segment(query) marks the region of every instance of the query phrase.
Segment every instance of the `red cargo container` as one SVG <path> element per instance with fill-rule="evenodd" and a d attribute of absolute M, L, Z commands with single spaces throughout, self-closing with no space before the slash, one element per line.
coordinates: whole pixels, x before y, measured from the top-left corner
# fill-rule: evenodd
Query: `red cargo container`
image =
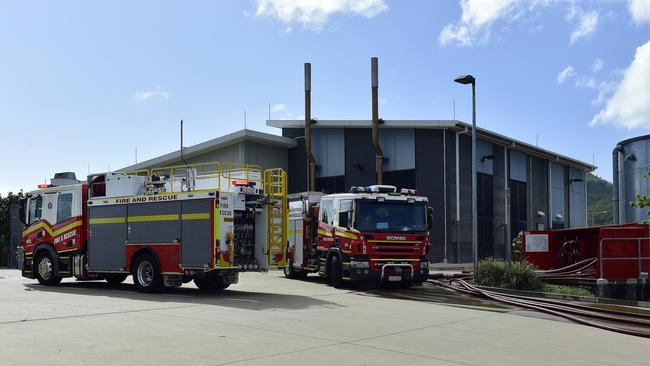
<path fill-rule="evenodd" d="M 650 270 L 650 232 L 648 224 L 625 224 L 615 225 L 525 232 L 522 248 L 522 254 L 525 259 L 541 269 L 552 269 L 564 267 L 584 259 L 597 258 L 595 278 L 602 278 L 610 280 L 633 279 L 645 277 Z"/>

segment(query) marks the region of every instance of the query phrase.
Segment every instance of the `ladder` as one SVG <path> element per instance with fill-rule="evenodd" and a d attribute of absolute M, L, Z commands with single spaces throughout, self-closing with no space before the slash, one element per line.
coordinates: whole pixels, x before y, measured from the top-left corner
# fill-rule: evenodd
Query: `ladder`
<path fill-rule="evenodd" d="M 286 257 L 285 259 L 287 240 L 288 217 L 287 188 L 287 173 L 282 169 L 267 169 L 264 173 L 264 192 L 268 201 L 267 207 L 268 213 L 267 235 L 268 245 L 268 263 L 270 268 L 283 268 L 286 264 Z"/>

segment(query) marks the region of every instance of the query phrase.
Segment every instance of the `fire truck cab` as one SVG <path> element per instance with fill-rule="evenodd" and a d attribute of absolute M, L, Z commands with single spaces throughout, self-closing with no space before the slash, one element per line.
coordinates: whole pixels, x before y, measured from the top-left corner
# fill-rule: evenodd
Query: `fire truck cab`
<path fill-rule="evenodd" d="M 56 285 L 65 277 L 74 277 L 78 280 L 105 280 L 111 283 L 120 283 L 132 274 L 135 287 L 144 292 L 156 291 L 163 287 L 175 287 L 192 280 L 202 290 L 219 290 L 238 282 L 239 271 L 265 271 L 271 268 L 283 268 L 285 261 L 286 229 L 286 173 L 280 169 L 262 171 L 260 167 L 227 163 L 202 163 L 185 166 L 176 166 L 129 173 L 113 172 L 90 175 L 86 182 L 76 181 L 73 173 L 57 174 L 50 185 L 39 185 L 39 189 L 29 193 L 24 203 L 22 216 L 25 224 L 22 243 L 23 260 L 22 273 L 25 277 L 37 279 L 41 284 Z"/>
<path fill-rule="evenodd" d="M 368 187 L 353 187 L 349 193 L 323 195 L 316 192 L 306 192 L 289 196 L 289 221 L 286 276 L 290 278 L 304 278 L 309 272 L 316 272 L 338 288 L 345 282 L 398 282 L 406 286 L 424 281 L 428 276 L 428 255 L 430 251 L 429 232 L 433 214 L 426 197 L 416 196 L 414 190 L 403 189 L 398 192 L 395 186 L 377 185 Z"/>

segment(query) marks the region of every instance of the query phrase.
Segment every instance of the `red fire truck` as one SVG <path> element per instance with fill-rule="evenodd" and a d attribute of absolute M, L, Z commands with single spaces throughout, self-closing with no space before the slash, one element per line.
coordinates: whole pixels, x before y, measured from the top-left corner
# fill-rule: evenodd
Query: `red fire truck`
<path fill-rule="evenodd" d="M 286 277 L 291 278 L 303 278 L 309 273 L 316 272 L 334 286 L 339 287 L 345 282 L 398 282 L 406 286 L 424 281 L 428 276 L 428 255 L 430 251 L 429 232 L 433 214 L 426 197 L 416 196 L 415 190 L 403 189 L 398 192 L 395 186 L 376 185 L 368 187 L 352 187 L 350 193 L 325 195 L 315 192 L 308 192 L 289 196 L 289 219 Z"/>
<path fill-rule="evenodd" d="M 262 171 L 261 167 L 226 163 L 202 163 L 185 166 L 178 166 L 126 173 L 114 172 L 90 175 L 86 182 L 77 181 L 72 173 L 57 174 L 50 185 L 40 185 L 38 190 L 29 193 L 23 204 L 22 217 L 26 226 L 22 240 L 23 261 L 22 276 L 36 279 L 43 285 L 56 285 L 65 277 L 74 277 L 78 280 L 105 280 L 110 283 L 120 283 L 132 274 L 135 287 L 144 292 L 151 292 L 166 287 L 175 287 L 192 280 L 201 290 L 219 290 L 237 282 L 240 271 L 262 271 L 284 267 L 286 246 L 286 173 L 280 169 Z"/>

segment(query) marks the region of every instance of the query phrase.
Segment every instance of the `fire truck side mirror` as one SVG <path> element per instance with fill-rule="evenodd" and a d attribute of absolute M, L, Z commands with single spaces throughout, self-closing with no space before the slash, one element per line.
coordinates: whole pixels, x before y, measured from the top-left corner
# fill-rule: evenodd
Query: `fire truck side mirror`
<path fill-rule="evenodd" d="M 348 211 L 344 212 L 339 212 L 338 222 L 340 227 L 349 227 L 350 212 Z"/>
<path fill-rule="evenodd" d="M 428 207 L 427 210 L 427 229 L 430 230 L 431 230 L 433 225 L 434 211 L 432 207 Z"/>

